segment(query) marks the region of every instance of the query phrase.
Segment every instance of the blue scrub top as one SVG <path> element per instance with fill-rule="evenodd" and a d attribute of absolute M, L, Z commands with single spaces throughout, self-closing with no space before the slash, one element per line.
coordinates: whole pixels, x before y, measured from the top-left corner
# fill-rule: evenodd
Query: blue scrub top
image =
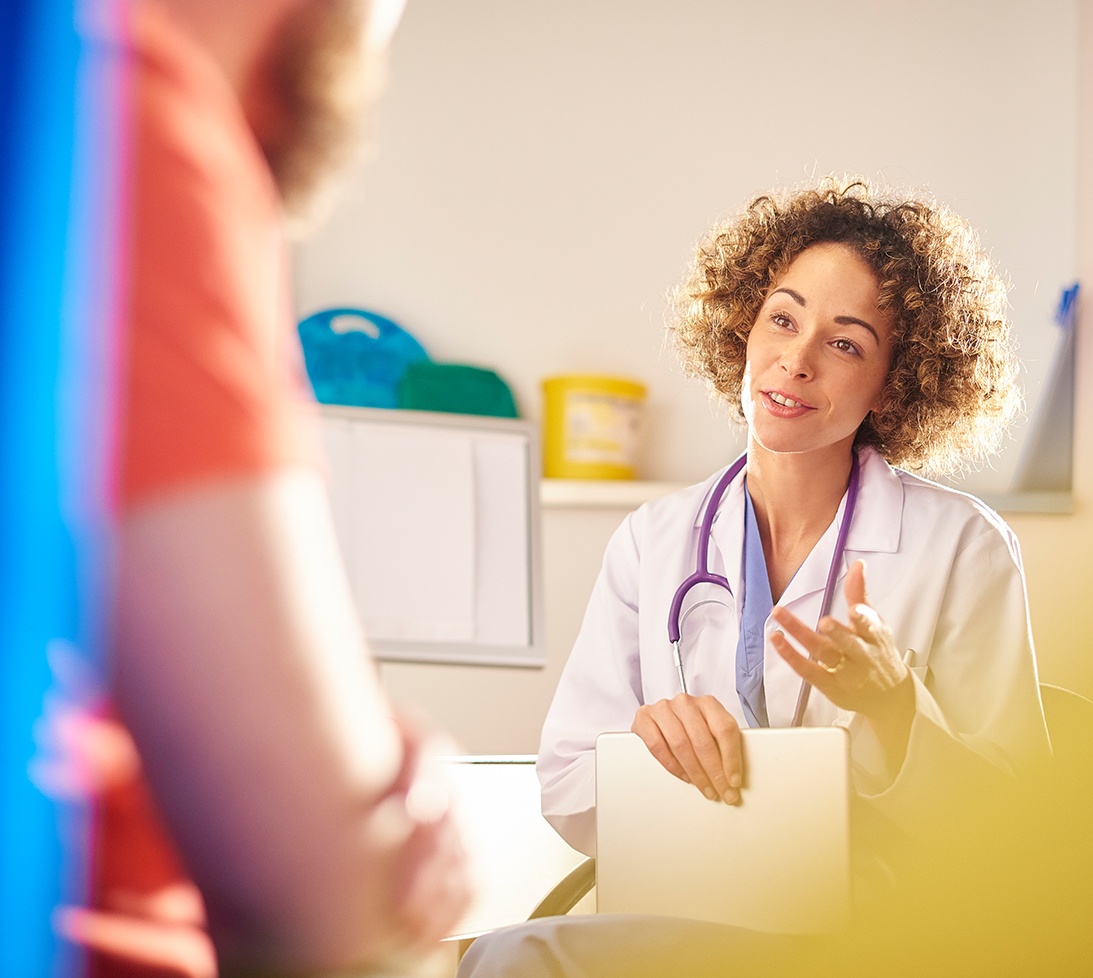
<path fill-rule="evenodd" d="M 764 627 L 773 607 L 773 602 L 766 565 L 755 513 L 745 480 L 745 517 L 739 637 L 736 653 L 736 682 L 739 699 L 749 727 L 768 727 L 764 682 Z"/>

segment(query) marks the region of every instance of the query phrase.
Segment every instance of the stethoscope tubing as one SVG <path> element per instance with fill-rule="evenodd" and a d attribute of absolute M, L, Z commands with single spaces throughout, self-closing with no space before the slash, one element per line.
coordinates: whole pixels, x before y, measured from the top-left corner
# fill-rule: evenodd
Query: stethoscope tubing
<path fill-rule="evenodd" d="M 668 623 L 668 635 L 670 644 L 678 645 L 681 635 L 681 618 L 682 604 L 688 592 L 698 583 L 710 583 L 723 588 L 732 596 L 731 587 L 726 577 L 709 572 L 709 549 L 711 542 L 712 524 L 718 507 L 727 488 L 745 466 L 747 458 L 746 453 L 734 461 L 715 486 L 704 514 L 699 533 L 696 561 L 696 570 L 684 580 L 676 590 L 670 607 Z"/>
<path fill-rule="evenodd" d="M 696 550 L 696 570 L 681 583 L 674 594 L 669 613 L 668 624 L 668 633 L 681 690 L 684 694 L 688 692 L 680 647 L 682 604 L 688 592 L 697 584 L 709 583 L 722 588 L 732 597 L 732 589 L 726 577 L 712 573 L 709 569 L 709 549 L 711 541 L 712 523 L 723 495 L 733 480 L 745 466 L 747 457 L 745 453 L 732 463 L 714 487 L 700 527 L 698 546 Z"/>

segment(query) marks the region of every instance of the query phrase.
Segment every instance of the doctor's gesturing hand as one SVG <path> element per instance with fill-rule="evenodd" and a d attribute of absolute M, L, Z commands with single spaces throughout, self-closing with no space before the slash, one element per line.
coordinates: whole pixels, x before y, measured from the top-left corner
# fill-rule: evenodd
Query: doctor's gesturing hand
<path fill-rule="evenodd" d="M 739 802 L 743 771 L 742 745 L 738 723 L 719 700 L 709 695 L 697 696 L 681 693 L 673 697 L 639 707 L 630 730 L 641 738 L 655 758 L 673 775 L 696 786 L 707 798 L 733 804 Z"/>
<path fill-rule="evenodd" d="M 813 686 L 838 707 L 856 712 L 869 720 L 893 762 L 902 763 L 915 709 L 914 687 L 910 671 L 897 649 L 890 629 L 869 602 L 866 590 L 864 563 L 860 560 L 853 563 L 843 584 L 849 613 L 849 622 L 845 625 L 826 615 L 814 631 L 784 608 L 776 605 L 771 615 L 785 632 L 774 632 L 771 638 L 773 648 L 799 676 Z M 809 653 L 804 657 L 786 638 L 787 633 Z"/>

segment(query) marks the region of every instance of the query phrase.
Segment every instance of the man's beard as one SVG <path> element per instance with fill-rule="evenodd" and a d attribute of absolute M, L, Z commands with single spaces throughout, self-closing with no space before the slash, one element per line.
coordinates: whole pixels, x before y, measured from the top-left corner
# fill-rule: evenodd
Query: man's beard
<path fill-rule="evenodd" d="M 281 194 L 287 215 L 295 223 L 311 223 L 330 195 L 332 178 L 343 170 L 362 142 L 368 108 L 377 96 L 383 75 L 383 57 L 381 52 L 363 49 L 369 0 L 311 0 L 287 21 L 255 77 L 253 104 L 263 107 L 251 116 L 255 132 Z"/>

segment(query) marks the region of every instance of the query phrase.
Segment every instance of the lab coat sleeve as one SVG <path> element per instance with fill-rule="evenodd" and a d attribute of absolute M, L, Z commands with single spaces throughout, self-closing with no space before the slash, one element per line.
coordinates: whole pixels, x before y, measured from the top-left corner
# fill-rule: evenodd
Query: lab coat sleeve
<path fill-rule="evenodd" d="M 1022 565 L 1016 536 L 1000 521 L 979 524 L 953 559 L 925 668 L 913 668 L 916 708 L 904 761 L 897 772 L 886 771 L 879 744 L 868 722 L 857 715 L 850 722 L 852 771 L 857 792 L 912 837 L 941 832 L 955 805 L 980 802 L 1008 776 L 1026 773 L 1051 754 L 1040 700 Z"/>
<path fill-rule="evenodd" d="M 547 820 L 571 846 L 589 855 L 595 855 L 595 743 L 600 732 L 629 731 L 641 701 L 638 611 L 639 571 L 638 524 L 641 512 L 628 516 L 611 538 L 575 644 L 562 673 L 542 731 L 537 770 L 542 786 L 542 811 Z"/>

